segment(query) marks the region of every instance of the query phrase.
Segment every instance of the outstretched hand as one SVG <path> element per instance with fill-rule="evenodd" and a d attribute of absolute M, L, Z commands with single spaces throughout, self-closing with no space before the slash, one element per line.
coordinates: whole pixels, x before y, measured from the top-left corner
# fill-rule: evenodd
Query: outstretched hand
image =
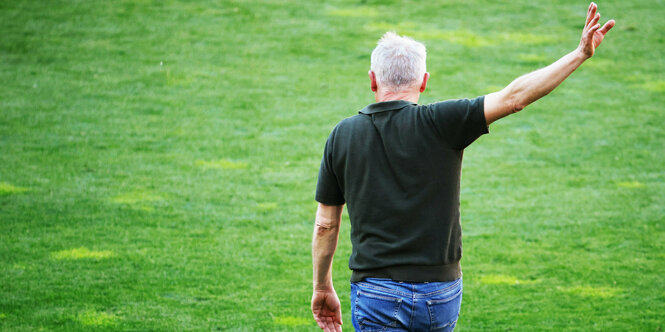
<path fill-rule="evenodd" d="M 320 290 L 314 291 L 311 303 L 311 307 L 313 315 L 319 326 L 325 332 L 341 332 L 342 318 L 340 301 L 334 289 L 324 291 Z"/>
<path fill-rule="evenodd" d="M 593 56 L 596 48 L 600 45 L 606 34 L 615 24 L 615 20 L 610 20 L 604 24 L 601 29 L 599 22 L 600 15 L 597 11 L 597 4 L 591 1 L 588 11 L 585 25 L 583 30 L 579 48 L 586 57 L 589 58 Z"/>

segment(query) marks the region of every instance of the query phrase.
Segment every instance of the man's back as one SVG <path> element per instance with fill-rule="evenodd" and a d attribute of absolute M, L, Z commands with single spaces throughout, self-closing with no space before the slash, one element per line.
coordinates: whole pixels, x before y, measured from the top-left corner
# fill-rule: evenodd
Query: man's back
<path fill-rule="evenodd" d="M 349 264 L 353 272 L 352 281 L 359 281 L 366 277 L 384 277 L 399 281 L 451 281 L 460 277 L 459 261 L 461 257 L 461 229 L 459 219 L 459 186 L 463 148 L 488 131 L 483 112 L 483 96 L 472 100 L 452 100 L 429 105 L 416 105 L 406 101 L 392 101 L 373 104 L 361 110 L 360 114 L 341 121 L 332 132 L 327 142 L 321 167 L 316 199 L 320 202 L 333 205 L 347 203 L 352 227 L 351 234 L 353 249 Z"/>

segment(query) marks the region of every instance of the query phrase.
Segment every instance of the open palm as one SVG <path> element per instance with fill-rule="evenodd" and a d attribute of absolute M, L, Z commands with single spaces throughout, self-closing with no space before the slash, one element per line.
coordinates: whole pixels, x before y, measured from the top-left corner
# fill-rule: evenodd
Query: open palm
<path fill-rule="evenodd" d="M 593 1 L 589 6 L 588 12 L 579 47 L 586 56 L 589 57 L 593 56 L 596 48 L 600 45 L 606 34 L 615 24 L 615 20 L 610 20 L 603 25 L 601 29 L 599 22 L 600 15 L 597 11 L 597 5 Z"/>

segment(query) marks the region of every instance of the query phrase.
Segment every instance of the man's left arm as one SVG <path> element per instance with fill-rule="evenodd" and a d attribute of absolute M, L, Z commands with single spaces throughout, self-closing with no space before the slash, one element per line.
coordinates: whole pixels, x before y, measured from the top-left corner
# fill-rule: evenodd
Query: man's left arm
<path fill-rule="evenodd" d="M 332 267 L 333 257 L 336 250 L 339 234 L 339 230 L 343 205 L 327 205 L 319 203 L 316 216 L 312 245 L 313 275 L 313 294 L 311 304 L 312 313 L 320 328 L 327 332 L 341 332 L 342 319 L 340 301 L 334 289 L 332 281 Z"/>
<path fill-rule="evenodd" d="M 487 125 L 510 114 L 520 111 L 528 105 L 546 95 L 556 88 L 561 83 L 587 59 L 593 56 L 595 49 L 600 45 L 606 34 L 615 24 L 614 20 L 609 21 L 601 27 L 599 23 L 600 15 L 597 11 L 597 5 L 592 2 L 589 7 L 585 25 L 583 29 L 579 45 L 574 51 L 564 56 L 557 61 L 548 66 L 517 78 L 506 87 L 500 91 L 489 94 L 484 99 L 484 111 Z"/>

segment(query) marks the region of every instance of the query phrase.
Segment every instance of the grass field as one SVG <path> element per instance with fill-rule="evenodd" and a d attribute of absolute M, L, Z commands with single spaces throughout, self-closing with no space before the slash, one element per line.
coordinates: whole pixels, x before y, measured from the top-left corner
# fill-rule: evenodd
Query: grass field
<path fill-rule="evenodd" d="M 583 1 L 389 1 L 166 1 L 134 0 L 100 1 L 0 1 L 0 331 L 316 331 L 309 307 L 311 292 L 310 240 L 316 204 L 313 197 L 323 144 L 334 124 L 373 101 L 366 75 L 371 49 L 387 29 L 412 36 L 427 44 L 430 84 L 420 103 L 485 94 L 501 88 L 517 76 L 548 64 L 576 47 L 588 4 Z M 525 111 L 491 125 L 491 133 L 470 146 L 465 154 L 461 208 L 465 251 L 463 262 L 465 291 L 458 331 L 662 331 L 665 326 L 665 48 L 665 4 L 662 0 L 600 1 L 602 22 L 614 17 L 618 21 L 595 56 L 557 90 Z M 346 330 L 351 330 L 348 294 L 348 220 L 345 214 L 333 277 L 342 301 Z"/>

